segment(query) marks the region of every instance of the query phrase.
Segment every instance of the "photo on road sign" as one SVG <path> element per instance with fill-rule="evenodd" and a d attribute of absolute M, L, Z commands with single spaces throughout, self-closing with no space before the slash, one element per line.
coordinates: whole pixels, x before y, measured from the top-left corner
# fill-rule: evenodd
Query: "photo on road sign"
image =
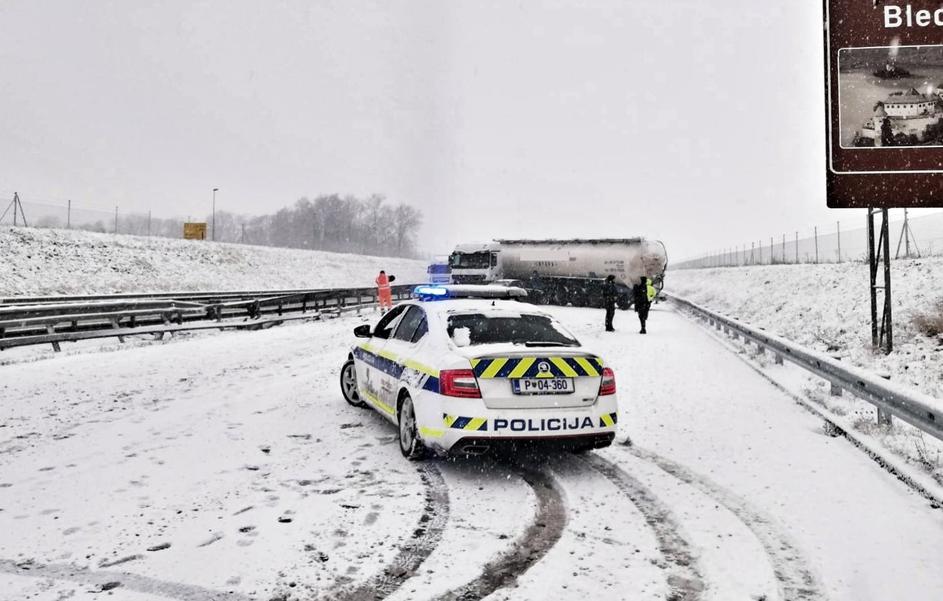
<path fill-rule="evenodd" d="M 937 46 L 893 46 L 873 48 L 844 48 L 839 51 L 839 114 L 841 147 L 846 148 L 886 148 L 943 146 L 943 45 Z"/>

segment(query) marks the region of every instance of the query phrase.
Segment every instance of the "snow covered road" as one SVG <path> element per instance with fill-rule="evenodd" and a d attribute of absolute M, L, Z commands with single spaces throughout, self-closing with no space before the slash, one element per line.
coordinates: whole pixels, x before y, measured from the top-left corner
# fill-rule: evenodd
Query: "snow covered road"
<path fill-rule="evenodd" d="M 449 599 L 818 600 L 849 601 L 930 600 L 943 598 L 937 559 L 943 555 L 943 516 L 845 441 L 825 436 L 820 423 L 693 322 L 661 305 L 652 312 L 649 336 L 635 335 L 634 314 L 618 313 L 615 334 L 601 333 L 601 310 L 552 308 L 583 341 L 597 348 L 617 373 L 620 392 L 619 438 L 635 442 L 583 456 L 522 457 L 516 462 L 481 459 L 409 463 L 397 452 L 394 428 L 374 414 L 344 404 L 336 382 L 356 317 L 248 332 L 196 336 L 112 352 L 92 352 L 0 366 L 0 599 L 220 599 Z"/>

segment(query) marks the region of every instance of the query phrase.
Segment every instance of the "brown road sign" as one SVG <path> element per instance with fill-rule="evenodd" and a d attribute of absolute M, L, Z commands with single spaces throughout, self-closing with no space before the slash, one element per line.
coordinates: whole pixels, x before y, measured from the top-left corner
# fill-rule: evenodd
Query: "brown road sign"
<path fill-rule="evenodd" d="M 921 0 L 905 1 L 883 0 L 825 0 L 825 33 L 827 140 L 827 198 L 829 207 L 943 207 L 943 2 Z"/>
<path fill-rule="evenodd" d="M 207 223 L 203 222 L 185 222 L 183 231 L 184 239 L 189 240 L 206 240 Z"/>

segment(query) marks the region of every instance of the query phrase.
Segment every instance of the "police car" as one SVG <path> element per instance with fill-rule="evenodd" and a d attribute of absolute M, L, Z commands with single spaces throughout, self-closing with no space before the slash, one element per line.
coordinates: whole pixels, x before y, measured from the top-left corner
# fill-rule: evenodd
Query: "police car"
<path fill-rule="evenodd" d="M 344 399 L 355 407 L 371 407 L 398 426 L 400 452 L 409 459 L 417 459 L 428 453 L 482 454 L 497 446 L 545 442 L 579 451 L 610 446 L 615 434 L 617 407 L 615 375 L 602 358 L 588 350 L 554 318 L 536 306 L 521 301 L 527 294 L 522 288 L 488 285 L 417 286 L 410 302 L 400 303 L 373 325 L 360 325 L 353 333 L 363 341 L 352 348 L 339 376 Z"/>

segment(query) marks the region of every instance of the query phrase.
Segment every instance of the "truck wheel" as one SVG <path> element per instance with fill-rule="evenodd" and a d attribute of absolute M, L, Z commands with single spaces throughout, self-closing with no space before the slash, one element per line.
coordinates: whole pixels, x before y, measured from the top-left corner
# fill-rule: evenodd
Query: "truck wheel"
<path fill-rule="evenodd" d="M 630 300 L 626 297 L 619 297 L 617 301 L 617 305 L 620 310 L 627 310 L 631 308 L 631 304 Z"/>
<path fill-rule="evenodd" d="M 349 358 L 342 367 L 340 374 L 340 385 L 343 396 L 346 402 L 353 406 L 361 408 L 367 406 L 360 397 L 358 390 L 354 360 Z"/>
<path fill-rule="evenodd" d="M 423 458 L 425 454 L 425 449 L 423 444 L 419 437 L 415 414 L 411 398 L 406 394 L 401 402 L 397 417 L 398 417 L 399 443 L 400 449 L 403 456 L 410 460 L 419 460 Z"/>

